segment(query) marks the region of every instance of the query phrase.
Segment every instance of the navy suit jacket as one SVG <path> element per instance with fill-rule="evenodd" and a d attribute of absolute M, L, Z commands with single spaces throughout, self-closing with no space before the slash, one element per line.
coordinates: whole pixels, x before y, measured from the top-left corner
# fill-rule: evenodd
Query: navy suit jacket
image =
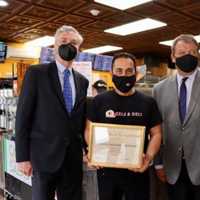
<path fill-rule="evenodd" d="M 76 89 L 76 98 L 74 107 L 70 116 L 66 109 L 58 74 L 56 62 L 32 66 L 27 70 L 24 80 L 18 103 L 16 119 L 16 162 L 31 161 L 33 168 L 38 171 L 53 172 L 59 169 L 64 159 L 68 145 L 73 145 L 74 141 L 80 143 L 80 148 L 76 151 L 81 151 L 85 121 L 85 113 L 86 97 L 88 85 L 88 80 L 83 76 L 74 70 L 73 73 Z M 80 152 L 76 155 L 81 156 Z"/>

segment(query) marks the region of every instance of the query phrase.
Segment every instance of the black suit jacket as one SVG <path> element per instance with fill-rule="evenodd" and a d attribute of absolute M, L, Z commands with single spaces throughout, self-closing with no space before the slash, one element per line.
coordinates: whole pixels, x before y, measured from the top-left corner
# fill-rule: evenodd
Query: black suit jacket
<path fill-rule="evenodd" d="M 38 171 L 54 172 L 60 167 L 63 161 L 67 147 L 75 142 L 80 142 L 81 145 L 85 121 L 85 103 L 88 85 L 88 80 L 83 76 L 74 70 L 73 71 L 76 89 L 76 98 L 74 107 L 70 116 L 66 109 L 58 74 L 56 63 L 54 63 L 32 66 L 27 70 L 19 99 L 16 118 L 16 162 L 31 161 L 33 168 Z"/>

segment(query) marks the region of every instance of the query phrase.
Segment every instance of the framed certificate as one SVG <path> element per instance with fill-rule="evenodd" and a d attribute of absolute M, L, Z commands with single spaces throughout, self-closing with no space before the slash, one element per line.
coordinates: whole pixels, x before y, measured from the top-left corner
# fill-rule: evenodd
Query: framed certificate
<path fill-rule="evenodd" d="M 140 168 L 142 163 L 142 159 L 144 146 L 145 132 L 145 126 L 118 125 L 114 124 L 96 123 L 91 123 L 89 133 L 89 164 L 98 166 L 118 168 Z"/>

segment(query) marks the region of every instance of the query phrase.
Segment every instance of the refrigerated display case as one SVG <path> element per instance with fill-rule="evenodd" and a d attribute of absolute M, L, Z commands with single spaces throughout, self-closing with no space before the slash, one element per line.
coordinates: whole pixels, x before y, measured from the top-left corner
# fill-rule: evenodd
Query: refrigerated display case
<path fill-rule="evenodd" d="M 31 200 L 31 178 L 23 175 L 18 171 L 16 166 L 15 151 L 15 122 L 17 103 L 18 98 L 13 96 L 12 90 L 7 88 L 2 88 L 4 89 L 0 89 L 0 187 L 4 194 L 4 198 L 7 200 Z"/>

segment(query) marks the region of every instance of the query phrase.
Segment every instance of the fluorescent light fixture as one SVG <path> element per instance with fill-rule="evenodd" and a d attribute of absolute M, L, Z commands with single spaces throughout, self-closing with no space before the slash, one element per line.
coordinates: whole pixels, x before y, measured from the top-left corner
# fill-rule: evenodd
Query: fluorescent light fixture
<path fill-rule="evenodd" d="M 55 40 L 53 36 L 43 36 L 45 37 L 41 37 L 25 43 L 26 45 L 31 46 L 40 47 L 44 47 L 48 46 L 53 45 Z"/>
<path fill-rule="evenodd" d="M 4 7 L 8 6 L 8 2 L 7 2 L 4 0 L 0 0 L 0 7 Z"/>
<path fill-rule="evenodd" d="M 167 25 L 168 24 L 155 20 L 154 20 L 150 18 L 147 18 L 140 20 L 129 23 L 112 28 L 110 28 L 103 31 L 109 33 L 110 33 L 118 35 L 122 35 L 123 36 L 131 34 L 145 31 L 153 29 L 162 27 Z"/>
<path fill-rule="evenodd" d="M 94 0 L 95 2 L 108 6 L 122 10 L 126 10 L 126 9 L 140 5 L 151 1 L 153 0 Z"/>
<path fill-rule="evenodd" d="M 200 35 L 196 35 L 198 36 L 194 36 L 194 38 L 198 41 L 196 42 L 200 43 Z"/>
<path fill-rule="evenodd" d="M 166 46 L 172 46 L 173 42 L 173 40 L 170 40 L 166 41 L 162 41 L 158 43 Z"/>
<path fill-rule="evenodd" d="M 123 47 L 119 47 L 110 45 L 104 45 L 106 46 L 102 46 L 94 48 L 83 50 L 83 52 L 91 53 L 98 54 L 108 52 L 116 51 L 117 50 L 121 50 L 122 48 Z"/>
<path fill-rule="evenodd" d="M 168 46 L 172 46 L 173 45 L 173 41 L 175 40 L 169 40 L 165 41 L 162 41 L 158 43 L 164 45 Z M 198 41 L 196 42 L 200 43 L 200 35 L 196 35 L 198 36 L 194 36 L 194 38 Z"/>

